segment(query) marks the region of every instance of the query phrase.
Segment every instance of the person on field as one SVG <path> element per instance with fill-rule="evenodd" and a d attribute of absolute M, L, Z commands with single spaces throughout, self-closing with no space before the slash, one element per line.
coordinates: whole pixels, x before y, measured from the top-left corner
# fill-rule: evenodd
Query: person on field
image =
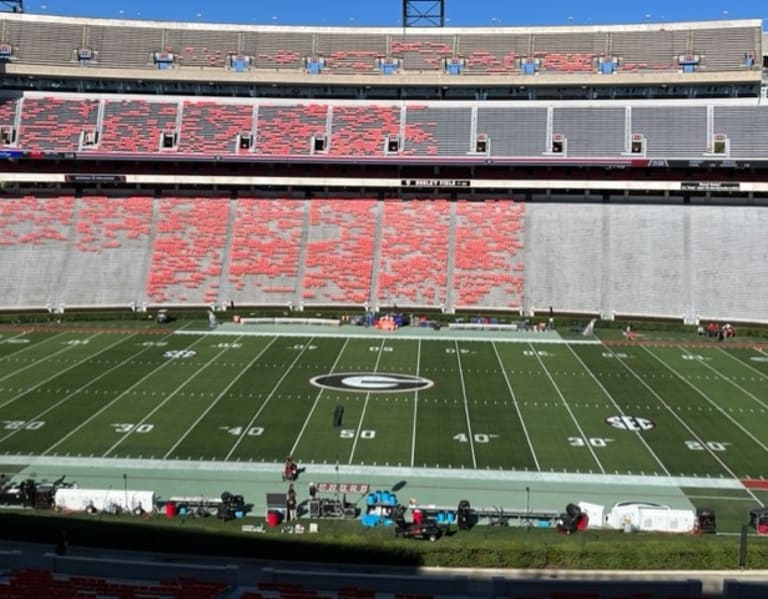
<path fill-rule="evenodd" d="M 290 483 L 286 498 L 287 521 L 292 521 L 297 519 L 297 502 L 294 484 Z"/>

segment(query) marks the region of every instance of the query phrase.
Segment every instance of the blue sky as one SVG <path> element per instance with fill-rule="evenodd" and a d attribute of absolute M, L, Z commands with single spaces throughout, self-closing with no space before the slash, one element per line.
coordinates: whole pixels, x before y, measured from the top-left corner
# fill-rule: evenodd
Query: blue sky
<path fill-rule="evenodd" d="M 26 12 L 63 15 L 257 24 L 376 26 L 397 26 L 401 24 L 402 0 L 101 0 L 25 0 Z M 445 0 L 447 26 L 514 26 L 661 22 L 731 18 L 762 18 L 768 21 L 768 2 L 751 0 L 680 0 L 676 2 L 667 0 L 548 0 L 544 2 L 521 2 L 513 0 Z"/>

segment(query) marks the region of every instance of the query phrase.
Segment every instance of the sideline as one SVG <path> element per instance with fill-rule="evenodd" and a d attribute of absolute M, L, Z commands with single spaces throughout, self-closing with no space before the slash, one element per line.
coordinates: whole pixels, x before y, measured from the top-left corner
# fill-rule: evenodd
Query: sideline
<path fill-rule="evenodd" d="M 689 487 L 744 490 L 742 481 L 731 478 L 691 477 L 678 477 L 659 475 L 602 474 L 554 472 L 474 470 L 461 468 L 423 468 L 322 464 L 312 464 L 313 473 L 331 476 L 337 475 L 421 477 L 427 479 L 459 478 L 466 480 L 519 482 L 548 482 L 667 487 Z M 0 465 L 62 467 L 89 467 L 145 469 L 172 471 L 217 471 L 263 473 L 274 473 L 277 462 L 234 462 L 220 461 L 151 459 L 55 456 L 13 455 L 0 455 Z"/>

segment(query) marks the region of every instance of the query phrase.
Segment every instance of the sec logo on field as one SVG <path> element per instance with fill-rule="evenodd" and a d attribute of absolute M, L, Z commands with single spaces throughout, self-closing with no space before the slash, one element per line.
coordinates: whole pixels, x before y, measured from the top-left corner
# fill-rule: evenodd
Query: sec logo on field
<path fill-rule="evenodd" d="M 433 386 L 434 382 L 429 379 L 413 375 L 382 373 L 340 373 L 338 374 L 329 374 L 317 376 L 311 379 L 310 383 L 321 388 L 343 391 L 372 392 L 408 392 L 426 389 Z"/>
<path fill-rule="evenodd" d="M 655 428 L 655 424 L 652 420 L 642 417 L 628 416 L 613 416 L 606 418 L 606 423 L 615 428 L 623 430 L 638 432 L 651 430 Z"/>

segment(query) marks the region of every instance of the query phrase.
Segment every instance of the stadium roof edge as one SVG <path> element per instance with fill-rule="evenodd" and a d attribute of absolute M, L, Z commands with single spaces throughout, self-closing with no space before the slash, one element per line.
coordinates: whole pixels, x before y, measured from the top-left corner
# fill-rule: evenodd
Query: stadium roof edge
<path fill-rule="evenodd" d="M 739 28 L 752 26 L 762 28 L 763 22 L 762 18 L 725 20 L 687 21 L 663 23 L 615 24 L 588 25 L 492 27 L 448 27 L 435 29 L 391 27 L 293 26 L 205 23 L 173 21 L 76 17 L 22 13 L 0 13 L 0 20 L 40 23 L 53 23 L 75 25 L 89 25 L 149 28 L 164 28 L 194 30 L 294 32 L 339 33 L 370 33 L 408 35 L 419 37 L 439 35 L 468 34 L 486 34 L 490 35 L 524 33 L 582 33 L 610 31 L 644 31 Z"/>

